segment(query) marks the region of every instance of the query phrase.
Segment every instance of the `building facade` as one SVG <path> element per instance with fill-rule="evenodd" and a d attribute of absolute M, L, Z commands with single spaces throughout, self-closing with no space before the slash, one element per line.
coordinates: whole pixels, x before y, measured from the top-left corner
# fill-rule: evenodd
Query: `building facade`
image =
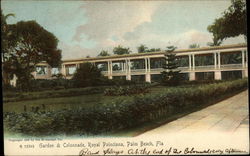
<path fill-rule="evenodd" d="M 163 70 L 164 52 L 160 52 L 142 53 L 123 55 L 117 55 L 101 57 L 89 58 L 78 59 L 70 60 L 63 60 L 60 68 L 52 68 L 46 63 L 39 63 L 37 66 L 36 72 L 33 73 L 35 79 L 52 79 L 54 74 L 60 73 L 68 79 L 72 78 L 74 73 L 81 63 L 88 62 L 95 64 L 99 68 L 101 69 L 103 75 L 108 77 L 110 79 L 120 78 L 128 80 L 138 79 L 143 81 L 150 82 L 157 81 L 160 75 Z M 190 49 L 177 50 L 174 52 L 177 56 L 179 65 L 179 69 L 186 79 L 191 80 L 209 79 L 220 80 L 226 79 L 232 76 L 240 77 L 241 78 L 248 77 L 248 58 L 247 45 L 243 44 L 234 45 L 220 46 L 200 48 Z"/>

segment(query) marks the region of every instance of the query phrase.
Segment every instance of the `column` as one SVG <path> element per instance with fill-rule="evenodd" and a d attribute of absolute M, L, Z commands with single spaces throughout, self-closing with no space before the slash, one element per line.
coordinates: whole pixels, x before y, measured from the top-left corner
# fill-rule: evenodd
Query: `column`
<path fill-rule="evenodd" d="M 110 64 L 108 60 L 107 64 L 108 62 L 107 68 L 108 66 L 108 77 L 110 74 Z"/>
<path fill-rule="evenodd" d="M 130 60 L 126 60 L 125 66 L 126 68 L 125 67 L 126 73 L 126 80 L 131 80 L 130 66 Z"/>
<path fill-rule="evenodd" d="M 126 61 L 122 63 L 123 67 L 123 71 L 127 72 L 126 71 Z"/>
<path fill-rule="evenodd" d="M 196 55 L 192 54 L 192 62 L 193 70 L 195 70 L 195 56 Z"/>
<path fill-rule="evenodd" d="M 64 64 L 62 64 L 61 67 L 61 74 L 64 76 L 66 76 L 66 68 Z"/>
<path fill-rule="evenodd" d="M 150 58 L 148 58 L 148 71 L 150 74 L 151 70 Z"/>
<path fill-rule="evenodd" d="M 151 79 L 150 68 L 150 59 L 149 58 L 145 58 L 145 69 L 146 67 L 145 71 L 146 69 L 145 81 L 151 83 Z"/>
<path fill-rule="evenodd" d="M 113 68 L 112 61 L 110 61 L 110 67 L 111 75 L 112 77 L 112 72 Z"/>
<path fill-rule="evenodd" d="M 214 74 L 214 79 L 217 80 L 221 80 L 222 79 L 221 76 L 221 71 L 215 71 Z"/>
<path fill-rule="evenodd" d="M 241 60 L 244 60 L 244 66 L 242 65 L 244 69 L 242 71 L 242 78 L 244 78 L 248 77 L 248 54 L 247 50 L 243 50 L 243 53 L 245 53 L 245 55 L 244 59 Z"/>
<path fill-rule="evenodd" d="M 146 82 L 152 83 L 151 82 L 151 77 L 150 73 L 147 73 L 145 76 L 145 78 Z"/>
<path fill-rule="evenodd" d="M 247 69 L 248 66 L 248 53 L 249 52 L 245 51 L 246 55 L 246 64 L 245 65 Z"/>
<path fill-rule="evenodd" d="M 121 71 L 125 71 L 124 70 L 123 62 L 120 63 L 121 67 Z"/>
<path fill-rule="evenodd" d="M 47 78 L 49 78 L 47 79 L 52 78 L 52 69 L 50 65 L 47 65 Z"/>
<path fill-rule="evenodd" d="M 76 68 L 79 69 L 80 67 L 80 63 L 78 63 L 77 65 L 76 63 Z"/>
<path fill-rule="evenodd" d="M 123 69 L 126 70 L 126 60 L 123 64 L 124 68 L 123 66 Z"/>
<path fill-rule="evenodd" d="M 189 80 L 191 81 L 195 80 L 195 72 L 189 72 Z"/>
<path fill-rule="evenodd" d="M 221 61 L 220 52 L 218 52 L 218 69 L 220 69 L 221 65 Z"/>
<path fill-rule="evenodd" d="M 129 76 L 131 73 L 131 63 L 129 58 L 128 62 L 128 66 Z"/>
<path fill-rule="evenodd" d="M 244 50 L 242 50 L 242 68 L 245 68 L 245 57 Z"/>
<path fill-rule="evenodd" d="M 189 70 L 193 69 L 192 68 L 192 63 L 191 54 L 187 55 L 189 56 Z"/>
<path fill-rule="evenodd" d="M 108 79 L 112 79 L 112 61 L 108 61 Z"/>
<path fill-rule="evenodd" d="M 217 66 L 217 53 L 214 53 L 214 67 L 216 70 Z"/>

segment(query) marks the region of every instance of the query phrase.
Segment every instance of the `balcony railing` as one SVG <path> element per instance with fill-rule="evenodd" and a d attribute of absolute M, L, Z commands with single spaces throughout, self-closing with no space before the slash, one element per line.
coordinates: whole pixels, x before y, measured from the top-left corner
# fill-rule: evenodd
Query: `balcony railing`
<path fill-rule="evenodd" d="M 207 65 L 205 66 L 195 66 L 194 71 L 199 70 L 205 70 L 203 71 L 210 70 L 216 70 L 214 69 L 218 70 L 219 69 L 218 64 L 215 69 L 215 65 Z M 240 69 L 242 68 L 242 64 L 227 64 L 223 65 L 220 65 L 220 69 Z M 144 74 L 146 73 L 146 69 L 131 69 L 130 72 L 132 74 Z M 112 71 L 112 75 L 117 75 L 126 74 L 126 70 L 115 70 L 117 71 Z M 151 68 L 150 71 L 152 73 L 159 73 L 165 70 L 162 68 Z M 194 69 L 192 67 L 191 69 L 188 67 L 180 67 L 177 69 L 183 71 L 181 72 L 186 72 Z M 102 71 L 101 73 L 105 75 L 109 74 L 108 73 L 108 71 Z M 149 69 L 148 70 L 149 72 Z"/>
<path fill-rule="evenodd" d="M 242 68 L 242 64 L 224 64 L 220 66 L 222 67 L 220 68 L 225 69 L 237 69 Z"/>

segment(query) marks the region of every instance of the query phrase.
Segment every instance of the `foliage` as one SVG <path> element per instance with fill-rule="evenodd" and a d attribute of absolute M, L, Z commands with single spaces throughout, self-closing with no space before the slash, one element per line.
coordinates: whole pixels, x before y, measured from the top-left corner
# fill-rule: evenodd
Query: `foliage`
<path fill-rule="evenodd" d="M 208 26 L 208 31 L 213 34 L 213 43 L 210 43 L 211 46 L 216 46 L 221 44 L 224 39 L 231 37 L 235 37 L 240 35 L 244 35 L 246 39 L 247 31 L 247 23 L 246 8 L 246 4 L 245 0 L 233 0 L 230 2 L 232 2 L 231 6 L 225 11 L 224 10 L 223 16 L 215 20 L 213 24 Z"/>
<path fill-rule="evenodd" d="M 129 48 L 125 48 L 120 45 L 119 46 L 114 48 L 113 51 L 113 53 L 119 55 L 130 54 L 131 52 Z"/>
<path fill-rule="evenodd" d="M 101 107 L 93 107 L 90 109 L 82 109 L 53 111 L 35 110 L 32 112 L 17 113 L 11 112 L 4 112 L 3 117 L 4 123 L 6 130 L 26 134 L 33 135 L 70 134 L 77 134 L 81 135 L 92 134 L 102 134 L 127 128 L 135 127 L 147 122 L 156 120 L 163 117 L 167 118 L 182 112 L 185 111 L 197 110 L 201 107 L 215 102 L 227 96 L 232 95 L 247 88 L 247 79 L 239 80 L 214 84 L 202 85 L 196 87 L 182 88 L 174 87 L 169 87 L 164 91 L 160 93 L 135 96 L 134 98 L 129 100 L 119 99 L 114 100 L 111 104 L 104 105 Z"/>
<path fill-rule="evenodd" d="M 168 46 L 166 52 L 164 55 L 165 55 L 165 61 L 163 65 L 163 69 L 165 69 L 162 73 L 161 71 L 162 79 L 162 83 L 166 85 L 178 85 L 178 84 L 180 80 L 180 72 L 181 71 L 177 70 L 178 66 L 177 58 L 175 54 L 173 53 L 176 48 L 177 47 L 172 46 Z"/>
<path fill-rule="evenodd" d="M 196 48 L 200 48 L 200 45 L 195 43 L 190 45 L 189 46 L 190 49 Z"/>
<path fill-rule="evenodd" d="M 149 92 L 149 86 L 145 85 L 130 85 L 128 86 L 113 86 L 115 87 L 105 89 L 104 94 L 104 95 L 109 96 L 124 96 L 122 95 L 128 96 L 136 94 L 144 94 Z"/>
<path fill-rule="evenodd" d="M 7 19 L 12 16 L 12 17 L 16 16 L 14 14 L 10 14 L 4 15 L 2 12 L 2 8 L 1 11 L 1 44 L 2 48 L 1 49 L 2 57 L 5 56 L 5 52 L 6 54 L 10 45 L 9 40 L 8 42 L 9 35 L 10 37 L 11 31 L 9 29 L 9 25 L 7 23 Z M 4 62 L 7 59 L 3 59 Z"/>
<path fill-rule="evenodd" d="M 93 94 L 102 93 L 105 91 L 103 90 L 107 88 L 106 86 L 100 86 L 96 87 L 92 87 L 78 88 L 74 88 L 66 89 L 63 87 L 59 89 L 59 87 L 54 87 L 54 90 L 50 90 L 31 92 L 21 92 L 7 91 L 3 93 L 3 102 L 14 102 L 19 101 L 30 100 L 46 98 L 65 97 L 75 96 L 80 95 L 86 95 Z M 53 81 L 50 81 L 46 82 L 44 81 L 43 83 L 39 83 L 39 85 L 50 85 L 54 82 Z M 54 80 L 55 84 L 56 82 Z"/>
<path fill-rule="evenodd" d="M 145 53 L 146 51 L 147 49 L 148 51 L 148 47 L 144 46 L 146 45 L 141 44 L 138 48 L 137 46 L 138 53 Z"/>
<path fill-rule="evenodd" d="M 98 56 L 109 56 L 111 55 L 107 52 L 109 51 L 102 50 Z"/>
<path fill-rule="evenodd" d="M 86 63 L 80 64 L 80 68 L 77 69 L 75 74 L 74 74 L 72 79 L 75 87 L 81 87 L 94 86 L 99 85 L 104 81 L 102 80 L 108 79 L 102 75 L 100 70 L 95 65 L 88 62 L 89 63 Z"/>
<path fill-rule="evenodd" d="M 3 72 L 2 75 L 3 85 L 8 86 L 9 84 L 10 79 L 12 79 L 12 74 L 3 69 L 4 69 L 9 65 L 5 63 L 6 59 L 5 56 L 8 51 L 9 47 L 11 46 L 11 42 L 8 41 L 9 36 L 11 35 L 11 31 L 9 29 L 9 25 L 8 25 L 6 20 L 10 17 L 12 16 L 13 17 L 16 15 L 12 14 L 3 15 L 2 10 L 1 8 L 1 51 L 2 63 L 2 67 Z"/>
<path fill-rule="evenodd" d="M 158 52 L 162 50 L 159 48 L 152 48 L 145 51 L 148 52 Z"/>
<path fill-rule="evenodd" d="M 44 29 L 44 28 L 34 21 L 21 21 L 12 25 L 8 25 L 8 28 L 11 33 L 6 39 L 10 46 L 8 46 L 6 51 L 3 55 L 4 62 L 4 66 L 3 70 L 7 73 L 14 74 L 17 76 L 17 84 L 20 89 L 25 90 L 29 89 L 29 84 L 32 78 L 33 78 L 31 74 L 35 69 L 36 64 L 41 63 L 39 62 L 45 61 L 54 68 L 60 64 L 61 56 L 61 50 L 57 49 L 58 40 L 53 34 Z"/>
<path fill-rule="evenodd" d="M 160 48 L 153 48 L 149 49 L 149 48 L 142 44 L 138 47 L 137 46 L 138 53 L 152 52 L 162 51 L 161 50 Z"/>

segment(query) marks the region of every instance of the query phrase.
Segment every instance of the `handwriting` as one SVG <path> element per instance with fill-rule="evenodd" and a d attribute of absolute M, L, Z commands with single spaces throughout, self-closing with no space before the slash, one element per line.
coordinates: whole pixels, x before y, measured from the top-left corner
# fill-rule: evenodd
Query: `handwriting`
<path fill-rule="evenodd" d="M 79 156 L 92 155 L 98 155 L 99 153 L 99 151 L 94 151 L 96 152 L 91 151 L 87 148 L 83 148 L 79 153 Z"/>

